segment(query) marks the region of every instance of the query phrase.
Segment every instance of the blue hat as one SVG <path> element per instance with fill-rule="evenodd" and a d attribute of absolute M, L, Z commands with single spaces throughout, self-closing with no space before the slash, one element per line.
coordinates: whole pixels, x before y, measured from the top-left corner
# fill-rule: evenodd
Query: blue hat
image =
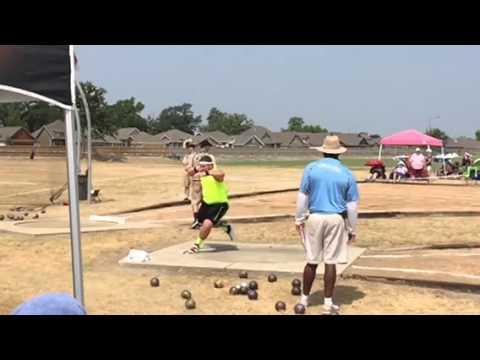
<path fill-rule="evenodd" d="M 86 311 L 78 301 L 68 294 L 48 294 L 36 297 L 17 307 L 12 313 L 12 315 L 62 315 L 66 316 L 73 315 L 87 315 Z"/>

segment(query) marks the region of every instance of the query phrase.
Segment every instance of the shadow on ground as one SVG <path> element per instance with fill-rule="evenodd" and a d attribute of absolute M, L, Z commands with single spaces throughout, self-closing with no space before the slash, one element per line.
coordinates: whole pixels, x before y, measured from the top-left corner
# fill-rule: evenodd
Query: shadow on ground
<path fill-rule="evenodd" d="M 345 305 L 350 305 L 366 296 L 365 292 L 359 291 L 357 287 L 349 286 L 341 286 L 341 285 L 335 288 L 335 303 L 340 306 Z M 311 307 L 323 305 L 324 299 L 324 294 L 323 289 L 322 291 L 318 291 L 312 294 L 310 298 Z"/>

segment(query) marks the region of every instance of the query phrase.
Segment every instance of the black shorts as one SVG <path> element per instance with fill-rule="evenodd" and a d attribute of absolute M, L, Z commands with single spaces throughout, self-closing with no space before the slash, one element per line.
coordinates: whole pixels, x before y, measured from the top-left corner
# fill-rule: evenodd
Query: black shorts
<path fill-rule="evenodd" d="M 217 204 L 209 205 L 203 202 L 202 203 L 200 209 L 198 213 L 198 220 L 201 224 L 206 220 L 210 220 L 216 226 L 226 214 L 229 208 L 228 203 Z"/>

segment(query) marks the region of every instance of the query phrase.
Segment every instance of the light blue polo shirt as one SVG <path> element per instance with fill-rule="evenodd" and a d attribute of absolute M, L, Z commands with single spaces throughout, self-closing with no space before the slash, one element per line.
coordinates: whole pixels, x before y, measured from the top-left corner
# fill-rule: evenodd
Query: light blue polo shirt
<path fill-rule="evenodd" d="M 306 167 L 300 188 L 300 192 L 308 196 L 310 213 L 342 214 L 347 210 L 347 203 L 354 202 L 359 200 L 359 195 L 357 183 L 355 178 L 351 171 L 338 160 L 330 158 L 326 158 L 321 160 L 313 162 Z"/>

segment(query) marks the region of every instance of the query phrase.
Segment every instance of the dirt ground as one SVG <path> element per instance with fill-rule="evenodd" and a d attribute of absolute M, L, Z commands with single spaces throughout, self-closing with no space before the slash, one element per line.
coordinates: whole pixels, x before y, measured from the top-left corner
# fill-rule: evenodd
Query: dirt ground
<path fill-rule="evenodd" d="M 290 278 L 281 278 L 277 284 L 270 284 L 260 277 L 260 299 L 256 302 L 228 295 L 228 287 L 238 283 L 239 279 L 227 276 L 220 278 L 226 282 L 226 289 L 216 290 L 212 285 L 218 274 L 191 274 L 187 272 L 161 272 L 125 268 L 118 266 L 118 260 L 126 255 L 131 248 L 153 251 L 196 238 L 196 233 L 185 227 L 163 227 L 156 229 L 84 234 L 82 238 L 86 303 L 90 314 L 274 314 L 274 303 L 280 299 L 287 303 L 290 315 L 297 299 L 290 294 Z M 68 236 L 30 236 L 0 232 L 0 314 L 7 314 L 17 305 L 31 297 L 45 292 L 60 291 L 71 292 L 70 244 Z M 480 295 L 399 285 L 368 282 L 357 280 L 340 280 L 336 299 L 342 306 L 342 314 L 477 314 L 480 307 Z M 105 202 L 89 207 L 82 203 L 82 216 L 119 211 L 160 202 L 182 199 L 181 175 L 178 164 L 161 160 L 139 160 L 125 164 L 95 163 L 95 185 L 103 191 Z M 386 250 L 392 247 L 444 243 L 478 242 L 478 218 L 423 218 L 409 219 L 360 220 L 358 246 Z M 395 209 L 436 209 L 443 208 L 463 210 L 469 209 L 480 210 L 480 187 L 426 187 L 361 184 L 362 209 L 382 210 Z M 62 185 L 65 178 L 65 161 L 51 159 L 30 162 L 16 159 L 0 159 L 1 178 L 0 213 L 13 206 L 40 205 L 45 203 L 51 189 Z M 237 167 L 226 168 L 231 193 L 235 193 L 296 187 L 301 177 L 302 169 L 290 168 Z M 290 220 L 267 224 L 246 224 L 237 226 L 239 242 L 291 244 L 299 242 Z M 274 213 L 293 211 L 295 193 L 251 200 L 247 199 L 237 200 L 238 210 L 232 205 L 232 214 L 249 209 L 254 212 L 260 207 Z M 186 312 L 179 294 L 184 289 L 191 289 L 198 306 L 196 311 Z M 322 298 L 321 283 L 317 282 L 314 288 L 313 305 L 308 314 L 319 314 Z M 67 216 L 67 208 L 62 206 L 48 208 L 47 218 Z M 151 276 L 159 276 L 162 286 L 155 290 L 148 285 Z M 211 240 L 225 240 L 223 233 L 215 231 Z M 470 266 L 455 271 L 479 272 Z M 160 218 L 164 214 L 159 210 L 148 215 Z M 436 265 L 421 258 L 426 268 Z M 373 258 L 362 264 L 377 264 Z M 184 208 L 176 216 L 190 213 Z M 473 259 L 467 260 L 468 266 L 474 265 Z M 456 266 L 450 263 L 448 270 Z"/>

